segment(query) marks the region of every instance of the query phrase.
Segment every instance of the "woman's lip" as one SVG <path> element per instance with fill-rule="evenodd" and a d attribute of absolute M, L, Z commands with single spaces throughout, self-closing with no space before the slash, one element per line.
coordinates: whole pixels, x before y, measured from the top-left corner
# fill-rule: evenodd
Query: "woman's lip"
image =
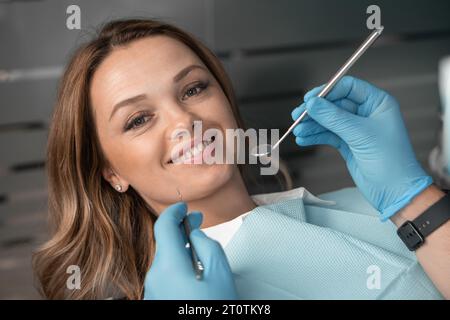
<path fill-rule="evenodd" d="M 200 139 L 195 139 L 195 137 L 194 137 L 189 141 L 188 141 L 182 145 L 178 152 L 179 154 L 177 158 L 175 159 L 178 159 L 184 156 L 185 152 L 193 149 L 193 147 L 202 142 L 202 140 Z M 172 154 L 171 157 L 168 161 L 169 164 L 173 163 L 172 158 Z"/>
<path fill-rule="evenodd" d="M 193 148 L 199 144 L 204 142 L 206 140 L 200 140 L 192 138 L 190 142 L 186 142 L 182 147 L 180 151 L 181 151 L 181 154 L 175 159 L 177 160 L 183 157 L 186 151 L 188 151 L 188 150 L 192 152 Z M 203 148 L 202 152 L 197 154 L 196 156 L 192 157 L 187 161 L 181 161 L 181 163 L 187 163 L 187 164 L 191 163 L 191 160 L 194 159 L 198 158 L 199 156 L 202 157 L 202 155 L 206 147 L 207 147 L 215 141 L 215 135 L 211 137 L 212 142 L 207 146 Z M 169 164 L 173 164 L 172 158 L 171 158 L 165 163 Z"/>
<path fill-rule="evenodd" d="M 215 136 L 211 136 L 211 141 L 208 145 L 204 146 L 202 152 L 197 153 L 195 156 L 190 156 L 192 157 L 187 160 L 177 161 L 177 164 L 199 164 L 203 162 L 205 150 L 210 150 L 212 145 L 213 149 L 214 147 L 213 143 L 215 139 Z M 191 148 L 187 150 L 183 148 L 182 154 L 175 160 L 179 160 L 179 158 L 183 157 L 185 152 L 188 150 L 192 151 L 193 147 L 197 146 L 200 143 L 202 143 L 206 140 L 202 140 L 199 143 L 191 145 Z M 167 163 L 168 164 L 174 164 L 171 158 Z"/>
<path fill-rule="evenodd" d="M 206 146 L 204 146 L 202 152 L 199 153 L 193 157 L 192 157 L 188 160 L 182 161 L 181 164 L 203 164 L 204 161 L 207 156 L 212 155 L 213 151 L 214 153 L 215 147 L 214 140 Z"/>

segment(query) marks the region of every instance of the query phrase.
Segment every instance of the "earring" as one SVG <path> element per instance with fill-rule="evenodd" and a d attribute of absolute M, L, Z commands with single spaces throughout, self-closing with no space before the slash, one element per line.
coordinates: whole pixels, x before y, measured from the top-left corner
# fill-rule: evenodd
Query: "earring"
<path fill-rule="evenodd" d="M 123 191 L 122 190 L 122 186 L 120 184 L 116 184 L 118 185 L 115 185 L 115 189 L 119 192 Z"/>

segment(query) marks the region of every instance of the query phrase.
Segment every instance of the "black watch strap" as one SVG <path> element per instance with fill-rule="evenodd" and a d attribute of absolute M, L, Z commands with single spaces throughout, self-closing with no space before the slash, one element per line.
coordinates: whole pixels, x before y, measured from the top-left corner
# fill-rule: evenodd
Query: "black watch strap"
<path fill-rule="evenodd" d="M 450 219 L 450 195 L 446 193 L 446 195 L 433 205 L 427 210 L 415 219 L 412 221 L 422 235 L 424 237 L 426 237 L 443 224 Z"/>
<path fill-rule="evenodd" d="M 450 194 L 448 193 L 418 217 L 412 221 L 407 221 L 398 228 L 397 232 L 399 236 L 403 241 L 409 250 L 413 251 L 417 249 L 425 242 L 425 238 L 443 224 L 450 219 Z"/>

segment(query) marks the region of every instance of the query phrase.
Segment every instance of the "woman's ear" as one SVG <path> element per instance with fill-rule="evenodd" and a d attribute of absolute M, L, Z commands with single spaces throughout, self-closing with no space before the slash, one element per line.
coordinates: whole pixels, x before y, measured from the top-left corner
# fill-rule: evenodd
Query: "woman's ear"
<path fill-rule="evenodd" d="M 117 175 L 110 167 L 105 167 L 102 171 L 103 178 L 108 181 L 111 185 L 116 191 L 121 193 L 127 191 L 129 184 Z"/>

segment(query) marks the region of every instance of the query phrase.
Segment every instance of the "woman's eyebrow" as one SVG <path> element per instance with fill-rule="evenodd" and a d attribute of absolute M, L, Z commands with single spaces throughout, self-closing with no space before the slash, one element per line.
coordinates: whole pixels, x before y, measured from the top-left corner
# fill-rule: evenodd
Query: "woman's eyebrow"
<path fill-rule="evenodd" d="M 124 106 L 136 103 L 147 98 L 147 94 L 141 94 L 130 98 L 128 98 L 114 105 L 113 109 L 110 116 L 109 120 L 112 120 L 111 119 L 118 109 Z M 203 70 L 206 71 L 206 69 L 202 66 L 193 64 L 182 69 L 173 79 L 174 82 L 178 82 L 183 78 L 188 75 L 191 71 L 198 68 Z"/>
<path fill-rule="evenodd" d="M 114 106 L 109 119 L 110 120 L 119 108 L 136 103 L 147 98 L 147 95 L 145 94 L 141 94 L 124 100 L 118 103 Z"/>
<path fill-rule="evenodd" d="M 174 82 L 178 82 L 184 77 L 191 71 L 194 69 L 198 68 L 203 70 L 205 71 L 207 70 L 203 67 L 202 66 L 193 64 L 193 65 L 188 66 L 181 70 L 173 79 Z"/>

